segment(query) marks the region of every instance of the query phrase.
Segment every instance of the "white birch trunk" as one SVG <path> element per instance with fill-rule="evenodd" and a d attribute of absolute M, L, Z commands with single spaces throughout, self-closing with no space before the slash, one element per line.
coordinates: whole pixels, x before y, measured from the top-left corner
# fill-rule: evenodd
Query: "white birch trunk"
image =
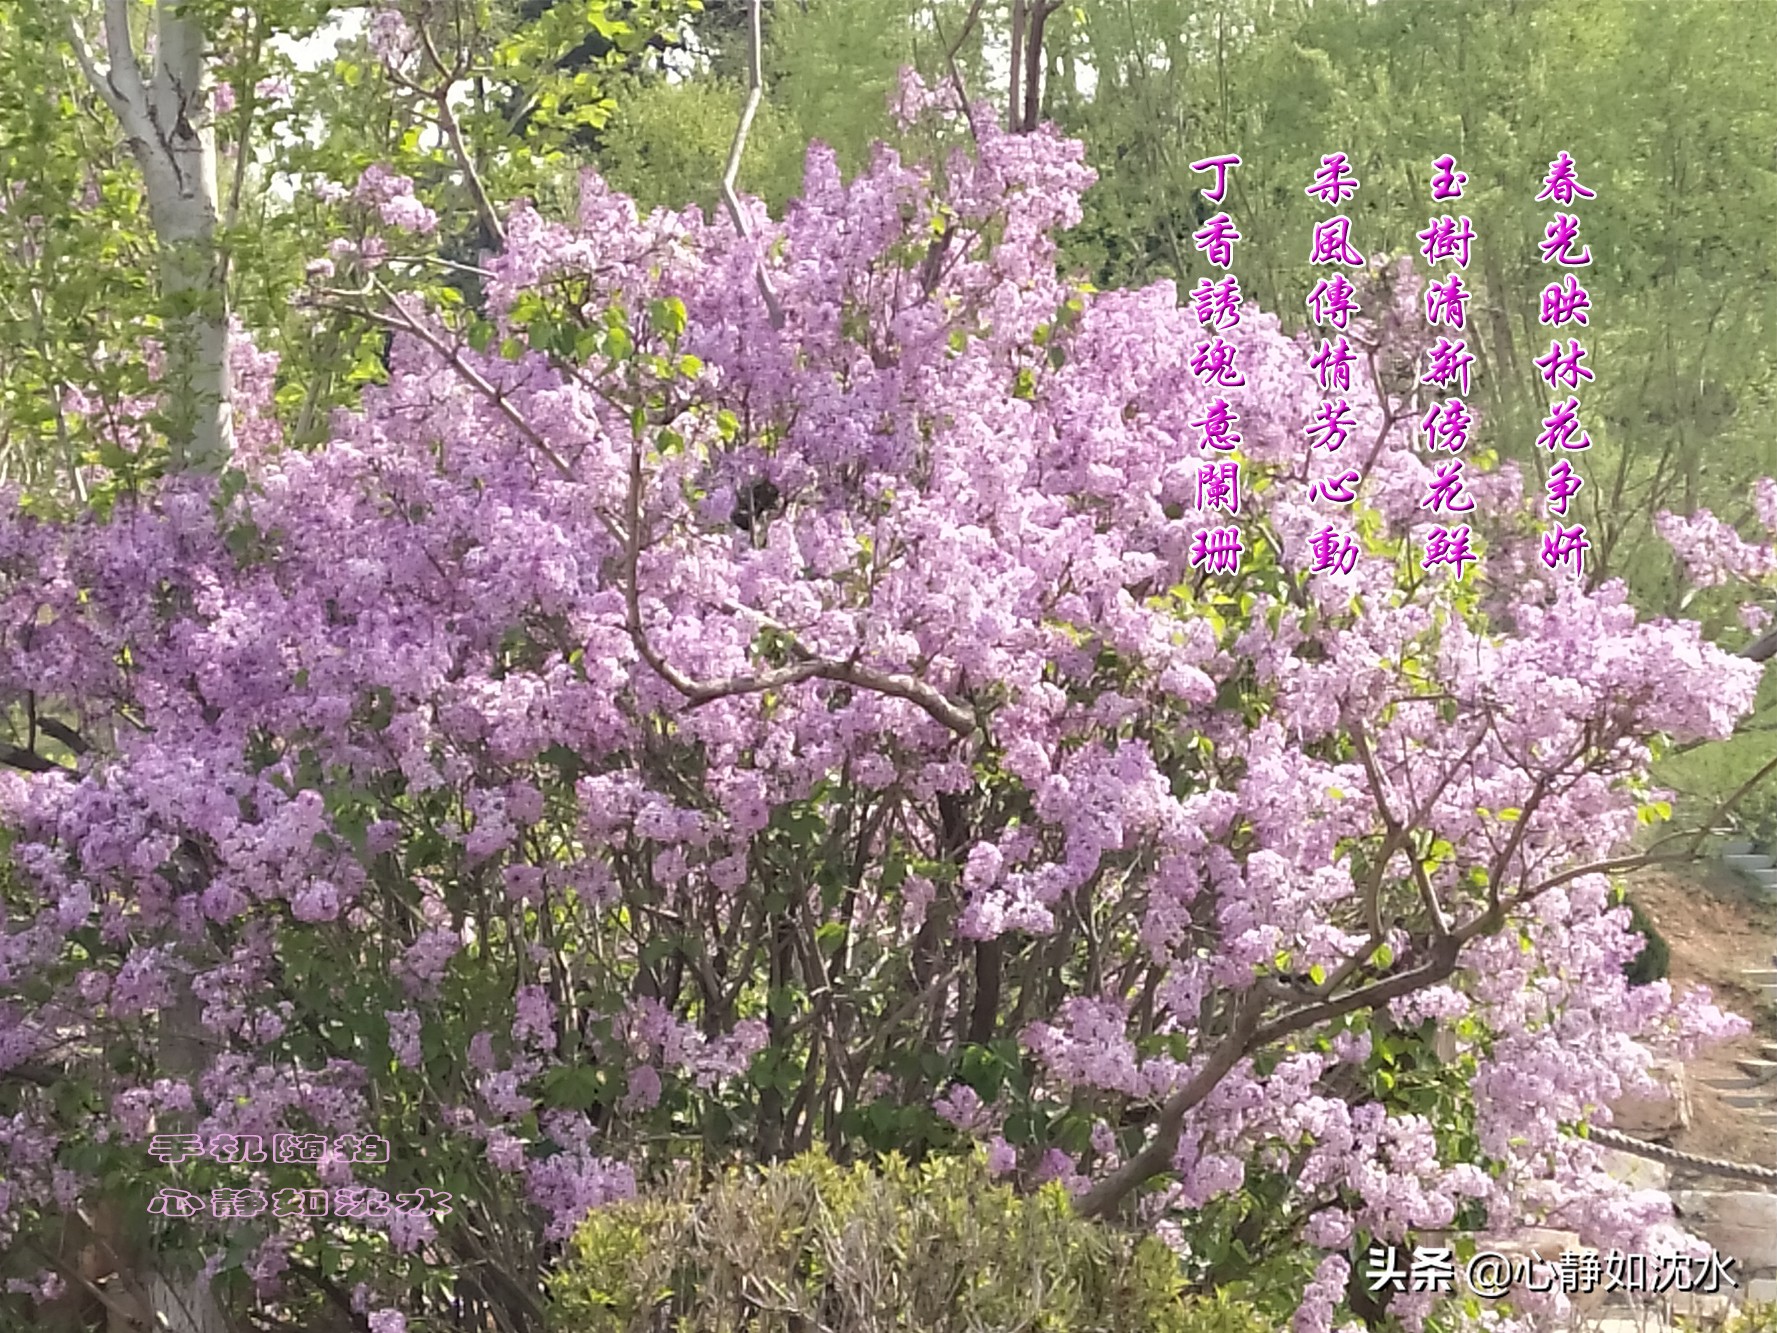
<path fill-rule="evenodd" d="M 205 34 L 196 19 L 182 17 L 173 0 L 156 0 L 152 68 L 146 79 L 129 32 L 130 0 L 105 0 L 106 71 L 98 69 L 77 23 L 69 24 L 76 54 L 88 78 L 116 116 L 142 172 L 159 251 L 159 290 L 167 309 L 163 384 L 169 417 L 168 433 L 174 471 L 218 472 L 226 465 L 234 446 L 228 356 L 228 307 L 216 234 L 219 220 L 217 153 L 210 117 Z"/>

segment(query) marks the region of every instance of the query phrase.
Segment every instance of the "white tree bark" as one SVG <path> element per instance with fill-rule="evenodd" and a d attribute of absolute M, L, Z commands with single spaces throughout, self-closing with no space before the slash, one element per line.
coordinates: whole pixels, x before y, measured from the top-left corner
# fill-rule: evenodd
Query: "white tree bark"
<path fill-rule="evenodd" d="M 183 16 L 174 0 L 158 0 L 154 11 L 152 69 L 147 80 L 130 34 L 130 0 L 105 0 L 105 49 L 109 68 L 99 70 L 77 21 L 70 16 L 69 31 L 76 55 L 89 81 L 116 116 L 142 172 L 160 254 L 159 287 L 166 306 L 164 385 L 169 416 L 169 442 L 174 470 L 219 472 L 233 452 L 233 431 L 228 352 L 228 308 L 216 233 L 219 219 L 217 153 L 209 109 L 205 34 L 197 20 Z"/>

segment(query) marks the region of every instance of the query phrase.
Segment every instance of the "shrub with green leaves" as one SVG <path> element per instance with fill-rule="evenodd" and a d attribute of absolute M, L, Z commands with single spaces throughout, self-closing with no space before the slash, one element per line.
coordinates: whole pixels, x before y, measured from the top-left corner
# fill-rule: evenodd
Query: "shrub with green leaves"
<path fill-rule="evenodd" d="M 1625 977 L 1631 986 L 1642 986 L 1667 977 L 1669 973 L 1670 951 L 1668 942 L 1658 929 L 1651 916 L 1633 899 L 1624 895 L 1623 902 L 1631 911 L 1631 930 L 1643 938 L 1643 948 L 1624 968 Z"/>
<path fill-rule="evenodd" d="M 1719 1329 L 1719 1333 L 1777 1333 L 1777 1303 L 1763 1302 L 1745 1306 L 1734 1311 L 1718 1323 L 1705 1323 L 1681 1317 L 1678 1321 L 1678 1328 L 1685 1333 L 1698 1333 L 1707 1328 Z"/>
<path fill-rule="evenodd" d="M 1223 1295 L 1213 1300 L 1188 1296 L 1175 1255 L 1163 1244 L 1078 1217 L 1058 1182 L 1024 1196 L 993 1182 L 981 1157 L 932 1159 L 916 1167 L 893 1155 L 878 1165 L 839 1166 L 819 1151 L 761 1170 L 731 1171 L 702 1189 L 686 1171 L 662 1192 L 596 1211 L 581 1228 L 553 1286 L 562 1333 L 732 1333 L 798 1333 L 819 1328 L 835 1333 L 993 1333 L 1264 1333 L 1271 1325 L 1253 1309 Z"/>

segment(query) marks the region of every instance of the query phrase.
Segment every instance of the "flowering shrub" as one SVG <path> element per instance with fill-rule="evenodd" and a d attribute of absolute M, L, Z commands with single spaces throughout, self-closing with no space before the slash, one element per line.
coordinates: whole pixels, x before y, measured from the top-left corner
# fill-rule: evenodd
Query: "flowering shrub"
<path fill-rule="evenodd" d="M 850 185 L 816 149 L 803 196 L 778 223 L 754 206 L 751 239 L 694 212 L 644 217 L 590 176 L 572 223 L 513 208 L 480 314 L 383 295 L 376 234 L 314 269 L 314 301 L 362 306 L 398 330 L 389 380 L 315 452 L 281 451 L 262 400 L 267 368 L 243 349 L 240 454 L 224 477 L 123 490 L 103 518 L 0 517 L 0 689 L 21 723 L 0 798 L 9 847 L 0 966 L 0 1243 L 27 1291 L 53 1291 L 68 1217 L 88 1217 L 124 1259 L 132 1237 L 88 1208 L 144 1226 L 161 1187 L 443 1189 L 453 1211 L 428 1218 L 153 1219 L 156 1244 L 205 1245 L 224 1291 L 298 1311 L 331 1299 L 377 1316 L 497 1307 L 518 1327 L 542 1320 L 535 1278 L 581 1221 L 678 1161 L 767 1162 L 810 1149 L 948 1152 L 978 1141 L 1005 1179 L 1061 1182 L 1088 1214 L 1131 1213 L 1210 1276 L 1259 1245 L 1289 1256 L 1301 1330 L 1330 1327 L 1364 1247 L 1463 1219 L 1565 1223 L 1628 1251 L 1678 1245 L 1663 1196 L 1627 1192 L 1573 1130 L 1645 1080 L 1649 1057 L 1738 1030 L 1702 993 L 1623 981 L 1639 942 L 1610 893 L 1629 838 L 1660 811 L 1646 768 L 1661 743 L 1727 737 L 1751 703 L 1760 668 L 1705 643 L 1693 622 L 1641 622 L 1616 583 L 1590 593 L 1541 577 L 1509 469 L 1478 477 L 1493 585 L 1426 577 L 1409 554 L 1428 477 L 1386 388 L 1350 395 L 1373 452 L 1357 522 L 1367 554 L 1351 577 L 1305 575 L 1307 544 L 1325 520 L 1306 500 L 1304 430 L 1315 403 L 1304 350 L 1265 316 L 1243 323 L 1242 457 L 1252 492 L 1242 573 L 1212 581 L 1188 568 L 1198 421 L 1212 399 L 1188 369 L 1198 332 L 1171 287 L 1093 293 L 1056 275 L 1050 233 L 1078 219 L 1081 147 L 1046 133 L 1008 137 L 977 115 L 974 150 L 925 169 L 885 151 Z M 389 1164 L 156 1162 L 157 1135 L 380 1134 Z M 432 225 L 398 177 L 360 184 L 369 229 Z M 1402 1064 L 1402 1031 L 1450 1037 L 1460 1078 Z M 1418 297 L 1406 283 L 1370 314 L 1386 366 Z M 909 84 L 908 117 L 961 114 Z M 1430 1298 L 1397 1296 L 1388 1308 L 1417 1328 Z"/>

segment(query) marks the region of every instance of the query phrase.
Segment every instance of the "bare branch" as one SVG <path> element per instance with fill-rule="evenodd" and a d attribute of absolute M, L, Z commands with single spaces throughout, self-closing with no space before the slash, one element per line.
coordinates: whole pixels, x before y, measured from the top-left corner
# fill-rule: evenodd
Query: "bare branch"
<path fill-rule="evenodd" d="M 474 199 L 478 216 L 483 226 L 499 245 L 504 245 L 506 237 L 505 230 L 465 143 L 459 125 L 449 104 L 449 97 L 456 80 L 456 71 L 444 65 L 425 23 L 415 25 L 428 57 L 445 81 L 442 86 L 430 93 L 438 108 L 437 122 L 464 174 L 465 180 Z"/>
<path fill-rule="evenodd" d="M 1721 802 L 1712 812 L 1705 825 L 1705 829 L 1716 826 L 1762 781 L 1777 768 L 1777 756 L 1774 756 L 1737 789 Z"/>
<path fill-rule="evenodd" d="M 1387 868 L 1394 854 L 1406 844 L 1405 828 L 1394 817 L 1387 803 L 1382 776 L 1371 752 L 1361 723 L 1353 719 L 1348 723 L 1355 748 L 1365 769 L 1366 778 L 1384 826 L 1385 834 L 1382 845 L 1361 889 L 1361 897 L 1372 948 L 1383 938 L 1384 930 L 1380 915 L 1380 890 Z"/>
<path fill-rule="evenodd" d="M 26 772 L 39 773 L 59 772 L 71 778 L 79 777 L 75 771 L 24 748 L 8 744 L 0 744 L 0 764 Z"/>
<path fill-rule="evenodd" d="M 1029 0 L 1011 0 L 1010 23 L 1010 46 L 1007 127 L 1009 133 L 1017 133 L 1020 129 L 1021 106 L 1020 83 L 1023 72 L 1023 48 L 1025 40 Z"/>
<path fill-rule="evenodd" d="M 1777 653 L 1777 626 L 1775 626 L 1741 651 L 1741 656 L 1756 662 L 1764 662 Z"/>
<path fill-rule="evenodd" d="M 946 43 L 944 59 L 952 85 L 958 99 L 959 108 L 973 140 L 979 142 L 967 92 L 957 61 L 959 51 L 968 38 L 977 22 L 984 0 L 974 0 L 955 39 Z M 935 6 L 929 15 L 940 41 L 944 41 L 943 27 Z"/>
<path fill-rule="evenodd" d="M 65 15 L 67 32 L 72 50 L 86 80 L 107 106 L 121 121 L 125 114 L 125 102 L 108 77 L 99 71 L 90 48 L 75 16 L 70 12 Z"/>
<path fill-rule="evenodd" d="M 463 359 L 460 349 L 451 346 L 401 308 L 392 291 L 379 281 L 377 288 L 389 299 L 396 314 L 392 315 L 364 306 L 325 302 L 320 304 L 395 330 L 411 333 L 444 359 L 550 462 L 557 472 L 566 479 L 574 479 L 574 472 L 516 407 L 477 370 Z"/>
<path fill-rule="evenodd" d="M 721 184 L 725 204 L 737 232 L 745 239 L 752 240 L 752 232 L 741 207 L 735 184 L 748 136 L 763 93 L 761 0 L 749 0 L 749 84 L 748 93 L 730 150 Z M 783 309 L 762 260 L 756 265 L 755 277 L 774 329 L 781 329 L 784 324 Z"/>
<path fill-rule="evenodd" d="M 91 748 L 90 744 L 72 728 L 53 718 L 41 717 L 37 719 L 37 727 L 47 735 L 61 743 L 76 755 L 84 755 L 90 752 Z"/>
<path fill-rule="evenodd" d="M 1041 96 L 1043 85 L 1043 65 L 1045 28 L 1050 17 L 1060 8 L 1062 0 L 1032 0 L 1027 17 L 1028 28 L 1024 52 L 1026 68 L 1023 90 L 1024 109 L 1021 123 L 1016 128 L 1023 133 L 1033 133 L 1037 129 L 1041 115 Z"/>

